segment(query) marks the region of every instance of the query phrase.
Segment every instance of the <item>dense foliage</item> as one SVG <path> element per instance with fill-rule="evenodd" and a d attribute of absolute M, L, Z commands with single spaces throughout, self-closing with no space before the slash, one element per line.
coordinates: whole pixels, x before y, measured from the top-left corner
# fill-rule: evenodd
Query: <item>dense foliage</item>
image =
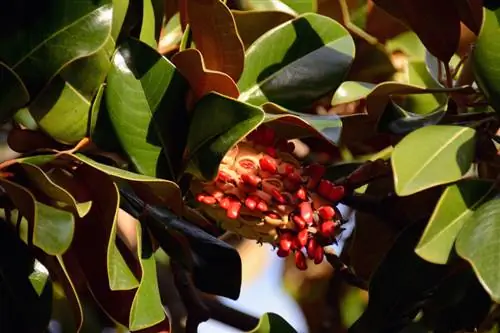
<path fill-rule="evenodd" d="M 161 270 L 168 266 L 187 312 L 186 332 L 196 332 L 199 323 L 214 317 L 208 294 L 238 299 L 242 280 L 242 261 L 236 248 L 225 240 L 229 233 L 259 242 L 301 271 L 326 263 L 335 268 L 329 282 L 368 292 L 368 300 L 353 318 L 344 319 L 347 332 L 498 332 L 500 291 L 500 198 L 499 194 L 500 92 L 500 3 L 486 0 L 365 0 L 253 0 L 231 1 L 213 0 L 20 0 L 4 2 L 0 11 L 0 115 L 10 149 L 18 153 L 0 163 L 0 332 L 45 332 L 51 319 L 59 320 L 65 332 L 97 332 L 105 326 L 117 326 L 133 332 L 175 332 L 160 292 Z M 267 313 L 249 329 L 253 332 L 296 332 L 279 314 Z M 338 210 L 339 202 L 353 209 L 355 230 L 339 254 L 331 250 L 349 219 Z M 324 303 L 334 307 L 349 301 L 343 293 L 319 288 Z M 324 331 L 333 317 L 320 320 L 325 326 L 309 324 L 311 332 Z M 159 253 L 167 254 L 167 262 L 159 260 Z"/>

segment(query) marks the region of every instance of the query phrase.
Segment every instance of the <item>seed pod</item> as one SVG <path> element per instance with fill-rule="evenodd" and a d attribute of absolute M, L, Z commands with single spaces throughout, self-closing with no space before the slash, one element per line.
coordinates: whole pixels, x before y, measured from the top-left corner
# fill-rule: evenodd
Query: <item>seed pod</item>
<path fill-rule="evenodd" d="M 248 174 L 242 174 L 241 177 L 242 181 L 247 184 L 252 186 L 257 187 L 261 181 L 261 178 L 256 175 Z"/>
<path fill-rule="evenodd" d="M 204 196 L 202 200 L 203 203 L 205 204 L 212 205 L 218 202 L 217 201 L 213 196 Z"/>
<path fill-rule="evenodd" d="M 228 209 L 232 201 L 232 199 L 228 196 L 226 196 L 222 198 L 219 203 L 220 207 L 226 210 Z"/>
<path fill-rule="evenodd" d="M 232 176 L 229 174 L 223 171 L 219 171 L 218 173 L 217 180 L 220 181 L 225 182 L 229 182 L 233 180 Z"/>
<path fill-rule="evenodd" d="M 307 265 L 306 258 L 303 252 L 299 251 L 296 251 L 298 252 L 295 252 L 295 261 L 296 267 L 300 270 L 305 270 L 307 269 Z"/>
<path fill-rule="evenodd" d="M 299 199 L 303 201 L 307 200 L 307 194 L 306 190 L 302 187 L 296 192 L 296 197 Z"/>
<path fill-rule="evenodd" d="M 292 219 L 296 226 L 299 230 L 305 229 L 307 225 L 303 218 L 297 215 L 294 215 Z"/>
<path fill-rule="evenodd" d="M 277 153 L 275 148 L 273 147 L 266 147 L 265 152 L 272 157 L 275 158 L 277 157 Z"/>
<path fill-rule="evenodd" d="M 245 206 L 251 210 L 254 210 L 256 208 L 259 199 L 255 199 L 257 198 L 250 196 L 245 199 Z"/>
<path fill-rule="evenodd" d="M 286 250 L 279 248 L 277 252 L 277 255 L 280 257 L 284 258 L 288 256 L 290 254 L 291 250 Z"/>
<path fill-rule="evenodd" d="M 321 246 L 317 246 L 314 253 L 314 262 L 315 264 L 319 264 L 323 261 L 324 257 L 324 250 Z"/>
<path fill-rule="evenodd" d="M 260 200 L 257 205 L 256 208 L 260 211 L 264 212 L 268 210 L 268 206 L 266 202 L 264 200 Z"/>

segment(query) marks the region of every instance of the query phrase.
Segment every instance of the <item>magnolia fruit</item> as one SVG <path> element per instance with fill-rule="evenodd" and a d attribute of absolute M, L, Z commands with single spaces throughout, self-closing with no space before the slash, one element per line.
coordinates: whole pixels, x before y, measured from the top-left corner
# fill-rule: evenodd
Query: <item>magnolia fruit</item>
<path fill-rule="evenodd" d="M 325 168 L 318 164 L 304 165 L 292 155 L 295 145 L 282 139 L 277 139 L 275 131 L 266 126 L 260 126 L 230 150 L 223 158 L 216 179 L 206 182 L 196 179 L 191 182 L 191 190 L 200 204 L 199 209 L 220 224 L 221 228 L 237 233 L 243 237 L 272 244 L 277 250 L 278 257 L 287 257 L 291 252 L 295 253 L 295 263 L 300 270 L 307 267 L 305 254 L 301 251 L 305 250 L 309 258 L 318 264 L 323 260 L 323 247 L 333 243 L 340 230 L 339 226 L 342 222 L 342 217 L 335 205 L 344 197 L 344 188 L 324 179 Z"/>

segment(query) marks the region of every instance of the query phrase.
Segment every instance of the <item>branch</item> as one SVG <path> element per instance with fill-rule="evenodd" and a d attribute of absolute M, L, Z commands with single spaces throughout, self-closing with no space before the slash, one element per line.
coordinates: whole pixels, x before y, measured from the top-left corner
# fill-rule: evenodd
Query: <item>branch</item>
<path fill-rule="evenodd" d="M 328 248 L 325 248 L 325 256 L 327 260 L 332 266 L 335 270 L 335 274 L 337 274 L 348 284 L 364 290 L 368 290 L 368 286 L 365 281 L 358 277 L 351 268 L 342 262 L 338 256 L 334 253 L 332 249 Z"/>
<path fill-rule="evenodd" d="M 259 322 L 259 318 L 250 315 L 237 310 L 225 305 L 220 302 L 215 298 L 210 296 L 202 295 L 203 301 L 210 310 L 211 318 L 224 324 L 245 332 L 249 331 L 253 329 L 257 326 Z"/>

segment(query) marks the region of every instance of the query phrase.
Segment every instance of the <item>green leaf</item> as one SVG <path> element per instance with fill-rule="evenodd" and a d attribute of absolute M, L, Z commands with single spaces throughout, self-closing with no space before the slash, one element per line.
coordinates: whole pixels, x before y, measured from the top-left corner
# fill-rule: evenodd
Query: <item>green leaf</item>
<path fill-rule="evenodd" d="M 482 285 L 493 299 L 496 303 L 500 301 L 500 244 L 498 240 L 500 224 L 500 220 L 498 217 L 500 213 L 500 197 L 496 197 L 484 203 L 478 208 L 474 212 L 466 221 L 462 229 L 458 235 L 455 246 L 457 253 L 471 264 L 476 274 Z"/>
<path fill-rule="evenodd" d="M 129 8 L 129 0 L 112 0 L 113 8 L 113 16 L 112 23 L 111 36 L 116 42 L 120 33 L 125 20 L 126 15 Z"/>
<path fill-rule="evenodd" d="M 302 15 L 267 32 L 254 42 L 246 52 L 244 71 L 238 83 L 241 94 L 238 99 L 258 106 L 269 101 L 287 108 L 297 110 L 308 106 L 324 95 L 335 90 L 342 82 L 349 69 L 355 53 L 355 48 L 353 40 L 349 33 L 338 23 L 330 18 L 312 13 Z"/>
<path fill-rule="evenodd" d="M 112 68 L 108 76 L 105 98 L 111 121 L 122 146 L 138 172 L 150 176 L 173 180 L 177 178 L 185 144 L 187 129 L 187 113 L 185 109 L 184 94 L 187 88 L 187 82 L 175 69 L 174 65 L 152 48 L 135 39 L 129 39 L 119 47 L 112 60 Z"/>
<path fill-rule="evenodd" d="M 163 0 L 142 0 L 143 6 L 143 12 L 142 25 L 140 35 L 140 40 L 153 48 L 157 48 L 157 45 L 159 38 L 162 25 L 163 15 Z"/>
<path fill-rule="evenodd" d="M 474 47 L 472 54 L 472 61 L 476 82 L 486 96 L 490 104 L 495 108 L 497 112 L 500 112 L 500 40 L 497 38 L 500 33 L 500 7 L 492 2 L 490 6 L 485 6 L 483 24 L 479 35 Z"/>
<path fill-rule="evenodd" d="M 316 12 L 317 8 L 317 0 L 303 0 L 299 1 L 293 0 L 281 0 L 281 2 L 282 2 L 296 12 L 300 14 L 311 12 Z"/>
<path fill-rule="evenodd" d="M 332 99 L 331 104 L 333 106 L 351 102 L 361 99 L 365 98 L 373 90 L 376 85 L 372 83 L 353 81 L 344 81 L 337 89 Z"/>
<path fill-rule="evenodd" d="M 278 11 L 286 13 L 292 15 L 298 15 L 295 11 L 282 1 L 278 0 L 246 0 L 244 2 L 247 9 L 257 10 L 262 11 Z"/>
<path fill-rule="evenodd" d="M 480 180 L 462 180 L 457 183 L 448 186 L 443 193 L 415 250 L 419 256 L 428 261 L 439 264 L 446 264 L 456 238 L 466 220 L 471 216 L 476 208 L 483 202 L 495 186 L 492 182 Z"/>
<path fill-rule="evenodd" d="M 55 183 L 49 177 L 42 169 L 35 165 L 21 162 L 20 164 L 29 179 L 37 185 L 38 189 L 44 193 L 50 198 L 60 203 L 62 207 L 69 206 L 73 213 L 77 214 L 79 217 L 83 217 L 89 212 L 92 203 L 91 201 L 83 202 L 77 202 L 75 198 L 66 190 Z"/>
<path fill-rule="evenodd" d="M 319 136 L 336 145 L 339 143 L 342 129 L 342 122 L 339 116 L 335 115 L 320 115 L 300 113 L 283 108 L 273 103 L 265 103 L 262 107 L 266 113 L 264 122 L 268 122 L 275 130 L 279 137 L 287 139 L 291 139 L 315 136 Z"/>
<path fill-rule="evenodd" d="M 10 225 L 0 219 L 0 298 L 1 302 L 0 320 L 2 332 L 43 332 L 47 327 L 51 318 L 52 296 L 52 284 L 45 267 L 33 259 L 29 249 L 17 236 Z"/>
<path fill-rule="evenodd" d="M 20 230 L 21 236 L 25 242 L 34 244 L 45 252 L 50 255 L 56 255 L 64 253 L 68 248 L 73 238 L 75 223 L 74 218 L 72 213 L 54 208 L 37 201 L 32 193 L 25 188 L 17 184 L 2 178 L 0 183 L 23 217 Z"/>
<path fill-rule="evenodd" d="M 113 39 L 109 37 L 104 46 L 95 54 L 75 61 L 63 68 L 59 74 L 44 88 L 40 94 L 27 108 L 40 128 L 56 140 L 69 144 L 76 143 L 86 136 L 88 131 L 93 129 L 94 124 L 90 121 L 97 118 L 97 108 L 91 108 L 92 101 L 103 83 L 110 67 L 110 58 L 115 46 Z"/>
<path fill-rule="evenodd" d="M 187 142 L 187 147 L 189 155 L 189 161 L 188 172 L 201 179 L 212 179 L 216 176 L 220 163 L 225 155 L 232 147 L 264 121 L 264 112 L 258 108 L 214 92 L 205 96 L 198 102 L 193 111 Z"/>
<path fill-rule="evenodd" d="M 20 77 L 15 72 L 2 62 L 0 60 L 0 100 L 3 102 L 0 106 L 0 121 L 3 122 L 15 113 L 17 109 L 21 107 L 29 101 L 29 94 Z"/>
<path fill-rule="evenodd" d="M 391 53 L 398 51 L 402 52 L 410 59 L 408 60 L 424 61 L 425 57 L 425 47 L 420 40 L 418 36 L 415 32 L 411 31 L 407 31 L 397 35 L 396 37 L 389 39 L 386 43 L 386 50 Z"/>
<path fill-rule="evenodd" d="M 392 154 L 391 162 L 393 170 L 396 193 L 400 196 L 405 196 L 413 194 L 431 187 L 453 182 L 461 178 L 470 168 L 474 157 L 475 147 L 475 130 L 471 128 L 447 125 L 430 125 L 410 133 L 396 145 Z"/>
<path fill-rule="evenodd" d="M 146 229 L 143 227 L 141 232 L 141 225 L 137 224 L 136 227 L 137 232 L 138 250 L 142 272 L 142 277 L 131 307 L 130 314 L 130 323 L 128 328 L 132 331 L 138 330 L 152 326 L 161 322 L 166 318 L 162 304 L 159 291 L 156 268 L 156 264 L 151 243 Z"/>
<path fill-rule="evenodd" d="M 257 327 L 247 333 L 297 333 L 297 331 L 285 320 L 277 314 L 269 312 L 263 315 L 260 319 Z"/>
<path fill-rule="evenodd" d="M 0 59 L 16 73 L 24 83 L 31 95 L 37 94 L 47 82 L 67 64 L 77 59 L 91 55 L 101 48 L 110 34 L 112 21 L 112 11 L 111 0 L 84 0 L 76 2 L 67 0 L 51 0 L 40 3 L 34 3 L 28 0 L 20 0 L 18 1 L 5 3 L 0 18 L 0 31 L 11 31 L 2 37 L 2 47 L 0 51 Z M 4 90 L 3 85 L 0 90 Z"/>

